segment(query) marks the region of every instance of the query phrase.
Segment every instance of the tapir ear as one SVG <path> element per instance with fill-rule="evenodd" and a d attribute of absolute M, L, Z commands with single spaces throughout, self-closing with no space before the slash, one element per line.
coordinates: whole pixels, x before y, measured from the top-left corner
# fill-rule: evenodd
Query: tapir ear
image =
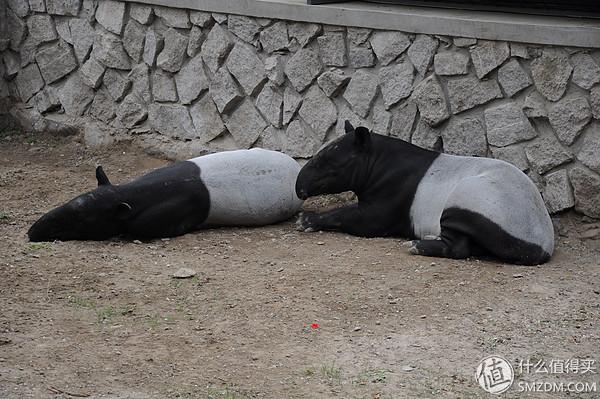
<path fill-rule="evenodd" d="M 355 130 L 353 125 L 351 124 L 349 120 L 345 120 L 344 128 L 346 133 L 350 133 L 354 131 Z"/>
<path fill-rule="evenodd" d="M 107 185 L 111 185 L 111 184 L 108 178 L 103 170 L 102 166 L 98 166 L 96 169 L 96 177 L 98 182 L 98 186 Z"/>
<path fill-rule="evenodd" d="M 116 218 L 120 220 L 123 220 L 128 219 L 132 212 L 132 208 L 129 204 L 125 202 L 122 202 L 117 205 L 116 214 Z"/>
<path fill-rule="evenodd" d="M 369 129 L 368 129 L 364 127 L 359 127 L 355 129 L 354 134 L 355 135 L 354 140 L 354 145 L 363 150 L 365 150 L 369 148 L 371 143 L 371 135 Z"/>

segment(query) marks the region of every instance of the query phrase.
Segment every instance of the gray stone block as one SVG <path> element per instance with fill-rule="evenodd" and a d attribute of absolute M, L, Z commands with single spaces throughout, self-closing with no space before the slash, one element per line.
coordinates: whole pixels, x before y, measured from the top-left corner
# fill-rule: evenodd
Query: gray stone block
<path fill-rule="evenodd" d="M 54 22 L 50 16 L 42 14 L 33 15 L 27 19 L 27 24 L 28 28 L 29 36 L 35 44 L 38 44 L 55 40 L 58 36 L 56 31 Z"/>
<path fill-rule="evenodd" d="M 469 117 L 462 118 L 458 117 L 453 117 L 449 122 L 445 128 L 441 133 L 444 151 L 449 154 L 465 156 L 478 156 L 483 157 L 487 155 L 487 144 L 484 124 L 480 119 Z"/>
<path fill-rule="evenodd" d="M 467 77 L 449 80 L 447 84 L 450 106 L 453 114 L 457 114 L 475 107 L 486 103 L 498 98 L 502 98 L 502 94 L 500 88 L 495 80 L 480 80 L 473 76 L 465 76 Z"/>
<path fill-rule="evenodd" d="M 293 39 L 297 42 L 300 47 L 304 47 L 314 39 L 321 31 L 321 26 L 317 24 L 300 22 L 289 22 L 288 25 L 288 34 L 289 38 Z"/>
<path fill-rule="evenodd" d="M 557 140 L 552 136 L 548 136 L 544 137 L 540 137 L 526 146 L 525 151 L 528 160 L 533 170 L 534 170 L 539 174 L 543 174 L 558 166 L 562 165 L 569 162 L 573 159 L 573 154 L 568 150 L 563 148 Z"/>
<path fill-rule="evenodd" d="M 491 153 L 494 158 L 502 160 L 511 164 L 523 171 L 527 171 L 529 169 L 529 165 L 525 153 L 524 149 L 518 145 L 502 147 L 497 148 L 495 147 L 491 147 Z"/>
<path fill-rule="evenodd" d="M 447 104 L 446 98 L 442 88 L 435 75 L 431 75 L 416 86 L 413 92 L 412 97 L 417 105 L 421 115 L 421 121 L 426 123 L 431 126 L 434 126 L 442 122 L 450 117 Z"/>
<path fill-rule="evenodd" d="M 435 73 L 441 76 L 463 75 L 468 73 L 469 56 L 460 52 L 442 52 L 434 55 L 434 67 Z"/>
<path fill-rule="evenodd" d="M 291 86 L 287 86 L 284 92 L 282 124 L 287 125 L 292 119 L 301 105 L 303 99 L 301 95 Z"/>
<path fill-rule="evenodd" d="M 208 79 L 205 74 L 201 55 L 197 55 L 188 62 L 178 73 L 174 75 L 180 102 L 184 104 L 189 104 L 201 95 L 205 91 L 209 88 Z"/>
<path fill-rule="evenodd" d="M 266 75 L 270 82 L 277 86 L 281 86 L 285 81 L 285 74 L 284 69 L 285 65 L 284 61 L 282 57 L 278 55 L 274 55 L 266 58 L 264 63 L 265 71 Z"/>
<path fill-rule="evenodd" d="M 411 44 L 409 37 L 405 33 L 394 31 L 375 31 L 372 35 L 370 40 L 371 46 L 381 64 L 385 66 L 389 64 L 393 61 L 408 48 Z"/>
<path fill-rule="evenodd" d="M 506 42 L 479 40 L 477 44 L 470 48 L 471 57 L 478 78 L 481 79 L 502 64 L 510 55 L 510 50 L 508 45 Z"/>
<path fill-rule="evenodd" d="M 542 193 L 544 201 L 550 213 L 553 214 L 573 207 L 575 203 L 572 190 L 571 188 L 566 170 L 560 170 L 547 174 L 544 178 L 545 186 Z"/>
<path fill-rule="evenodd" d="M 264 29 L 260 34 L 260 41 L 262 45 L 264 51 L 268 53 L 272 53 L 275 51 L 287 49 L 289 45 L 288 31 L 286 22 L 280 21 Z"/>
<path fill-rule="evenodd" d="M 590 105 L 585 97 L 565 97 L 551 106 L 548 113 L 549 120 L 556 133 L 559 140 L 566 145 L 572 145 L 579 136 L 584 127 L 590 122 L 592 116 Z"/>
<path fill-rule="evenodd" d="M 75 55 L 80 64 L 84 62 L 92 49 L 96 34 L 93 27 L 90 24 L 90 22 L 84 19 L 71 19 L 68 23 L 70 36 L 73 43 Z"/>
<path fill-rule="evenodd" d="M 95 92 L 94 99 L 91 104 L 89 110 L 89 114 L 94 118 L 104 122 L 108 123 L 115 118 L 116 114 L 116 105 L 110 96 L 102 90 Z"/>
<path fill-rule="evenodd" d="M 146 25 L 152 22 L 152 18 L 153 14 L 151 6 L 137 3 L 131 3 L 129 13 L 130 17 L 141 24 Z"/>
<path fill-rule="evenodd" d="M 250 99 L 245 99 L 232 113 L 230 117 L 226 122 L 227 129 L 233 137 L 236 143 L 241 148 L 250 148 L 267 126 L 267 124 L 255 107 Z"/>
<path fill-rule="evenodd" d="M 414 66 L 409 62 L 403 59 L 403 61 L 389 66 L 381 67 L 379 71 L 379 83 L 386 109 L 388 109 L 401 100 L 408 97 L 411 94 L 414 76 Z"/>
<path fill-rule="evenodd" d="M 228 111 L 243 98 L 243 96 L 228 70 L 224 66 L 213 75 L 213 77 L 209 84 L 209 91 L 220 113 L 228 112 Z"/>
<path fill-rule="evenodd" d="M 590 101 L 592 113 L 594 118 L 600 120 L 600 84 L 596 84 L 590 91 Z"/>
<path fill-rule="evenodd" d="M 488 108 L 484 111 L 485 121 L 487 132 L 487 137 L 490 145 L 502 147 L 523 141 L 529 140 L 537 136 L 537 134 L 530 123 L 521 110 L 516 104 L 511 103 L 504 104 Z"/>
<path fill-rule="evenodd" d="M 99 87 L 106 69 L 104 65 L 92 58 L 90 58 L 83 64 L 79 70 L 81 77 L 82 81 L 87 85 L 92 88 L 97 88 Z"/>
<path fill-rule="evenodd" d="M 164 23 L 168 26 L 174 28 L 186 29 L 190 27 L 190 21 L 187 9 L 170 7 L 154 6 L 154 13 L 157 17 L 161 18 Z"/>
<path fill-rule="evenodd" d="M 253 43 L 255 40 L 261 28 L 259 24 L 255 22 L 254 18 L 238 15 L 230 15 L 228 21 L 228 30 L 235 35 L 241 39 L 249 43 Z"/>
<path fill-rule="evenodd" d="M 234 47 L 227 58 L 226 65 L 231 74 L 235 77 L 242 87 L 245 93 L 250 96 L 254 94 L 258 90 L 260 85 L 266 80 L 264 65 L 253 49 L 249 46 L 238 42 Z"/>
<path fill-rule="evenodd" d="M 43 80 L 37 65 L 35 63 L 29 65 L 22 69 L 20 71 L 17 76 L 16 82 L 22 102 L 26 102 L 37 93 L 44 87 L 44 80 Z"/>
<path fill-rule="evenodd" d="M 131 86 L 131 82 L 126 76 L 124 72 L 119 71 L 112 69 L 107 69 L 104 75 L 103 80 L 103 84 L 107 89 L 111 97 L 116 101 L 121 101 Z"/>
<path fill-rule="evenodd" d="M 600 218 L 600 176 L 582 167 L 575 167 L 569 171 L 569 175 L 570 181 L 573 187 L 575 200 L 575 207 L 576 211 L 580 212 L 590 217 L 596 218 Z"/>
<path fill-rule="evenodd" d="M 431 36 L 419 34 L 409 48 L 407 52 L 408 56 L 420 75 L 425 76 L 432 61 L 438 45 L 438 40 Z"/>
<path fill-rule="evenodd" d="M 125 21 L 125 17 L 126 3 L 120 1 L 104 0 L 99 3 L 95 15 L 96 20 L 106 29 L 111 32 L 120 35 L 122 32 Z"/>
<path fill-rule="evenodd" d="M 143 99 L 139 97 L 136 93 L 129 93 L 119 105 L 116 112 L 116 120 L 118 125 L 128 128 L 132 128 L 148 118 L 148 113 L 147 107 Z"/>
<path fill-rule="evenodd" d="M 151 67 L 155 65 L 156 60 L 157 56 L 162 50 L 164 45 L 164 41 L 163 37 L 159 35 L 155 32 L 153 28 L 149 28 L 146 33 L 144 46 L 143 57 L 144 62 Z"/>
<path fill-rule="evenodd" d="M 588 90 L 597 83 L 600 83 L 600 67 L 588 53 L 576 53 L 570 58 L 573 69 L 572 82 L 582 88 Z"/>
<path fill-rule="evenodd" d="M 186 53 L 188 41 L 188 37 L 180 33 L 176 29 L 170 28 L 165 32 L 164 39 L 164 47 L 158 56 L 156 61 L 157 67 L 169 72 L 177 72 L 181 67 Z"/>
<path fill-rule="evenodd" d="M 157 104 L 153 103 L 148 106 L 148 119 L 152 128 L 158 132 L 171 138 L 184 139 L 194 139 L 197 135 L 187 107 L 177 104 Z"/>
<path fill-rule="evenodd" d="M 215 105 L 210 96 L 205 95 L 190 108 L 190 112 L 197 135 L 203 143 L 207 143 L 225 132 L 225 126 L 217 110 Z"/>
<path fill-rule="evenodd" d="M 403 140 L 407 142 L 411 142 L 411 136 L 413 125 L 414 127 L 417 113 L 417 107 L 415 103 L 411 101 L 407 101 L 390 110 L 392 117 L 389 135 Z"/>
<path fill-rule="evenodd" d="M 131 61 L 124 48 L 120 38 L 112 33 L 100 29 L 95 36 L 93 48 L 91 56 L 106 66 L 110 68 L 125 70 L 131 69 Z"/>
<path fill-rule="evenodd" d="M 368 115 L 372 104 L 377 94 L 377 90 L 379 81 L 377 75 L 374 74 L 363 69 L 362 69 L 355 72 L 350 81 L 343 95 L 344 99 L 349 103 L 355 113 L 364 118 Z"/>
<path fill-rule="evenodd" d="M 207 27 L 213 23 L 213 20 L 211 14 L 207 12 L 199 11 L 192 11 L 194 10 L 190 11 L 190 19 L 191 23 L 197 26 L 203 27 Z"/>
<path fill-rule="evenodd" d="M 322 65 L 315 50 L 308 48 L 302 48 L 289 59 L 285 67 L 285 73 L 288 78 L 296 90 L 300 92 L 307 88 L 320 73 L 322 69 Z"/>
<path fill-rule="evenodd" d="M 272 87 L 266 84 L 257 98 L 256 105 L 258 109 L 271 125 L 279 128 L 282 127 L 282 114 L 283 96 Z"/>
<path fill-rule="evenodd" d="M 327 96 L 331 97 L 337 95 L 342 87 L 351 79 L 343 70 L 337 68 L 333 68 L 321 74 L 318 78 L 317 82 L 319 86 Z"/>
<path fill-rule="evenodd" d="M 322 140 L 317 135 L 312 133 L 308 127 L 303 125 L 301 121 L 297 120 L 293 120 L 289 125 L 286 131 L 283 146 L 283 152 L 293 157 L 306 158 L 312 157 L 318 150 L 322 144 Z"/>
<path fill-rule="evenodd" d="M 577 157 L 582 163 L 595 172 L 600 173 L 600 124 L 597 121 L 586 129 L 582 147 L 577 156 Z"/>
<path fill-rule="evenodd" d="M 513 59 L 501 67 L 498 71 L 498 80 L 507 97 L 511 97 L 522 90 L 528 87 L 533 83 L 527 72 L 523 68 L 517 60 Z"/>
<path fill-rule="evenodd" d="M 81 5 L 81 0 L 46 0 L 46 6 L 48 14 L 57 15 L 77 16 L 79 12 Z"/>
<path fill-rule="evenodd" d="M 439 151 L 442 146 L 441 137 L 441 133 L 439 129 L 431 127 L 430 125 L 424 122 L 422 118 L 421 118 L 411 138 L 411 143 L 419 147 L 435 151 Z"/>
<path fill-rule="evenodd" d="M 536 59 L 531 62 L 531 71 L 534 82 L 537 89 L 543 96 L 552 101 L 558 101 L 563 95 L 566 89 L 570 75 L 573 69 L 566 54 L 562 50 L 556 49 L 548 48 L 543 51 L 542 56 Z"/>
<path fill-rule="evenodd" d="M 312 128 L 313 132 L 324 139 L 329 128 L 336 122 L 337 116 L 337 111 L 334 104 L 317 85 L 313 85 L 307 92 L 304 98 L 301 106 L 299 112 L 300 117 Z"/>
<path fill-rule="evenodd" d="M 530 118 L 540 118 L 548 116 L 548 112 L 546 106 L 545 99 L 536 91 L 531 91 L 526 97 L 523 106 L 523 110 L 526 116 Z"/>
<path fill-rule="evenodd" d="M 51 83 L 65 76 L 75 69 L 76 69 L 78 65 L 71 48 L 67 43 L 60 41 L 56 43 L 39 50 L 35 57 L 41 73 L 46 83 Z"/>
<path fill-rule="evenodd" d="M 201 52 L 203 59 L 210 71 L 214 73 L 219 69 L 222 63 L 233 46 L 233 43 L 223 28 L 219 25 L 215 24 L 209 33 L 206 39 L 202 45 Z"/>
<path fill-rule="evenodd" d="M 334 66 L 343 67 L 347 65 L 348 61 L 346 51 L 346 40 L 344 34 L 340 32 L 329 32 L 324 35 L 317 38 L 320 56 L 323 63 L 328 66 Z"/>
<path fill-rule="evenodd" d="M 161 102 L 176 102 L 178 98 L 174 79 L 170 74 L 159 69 L 156 69 L 152 76 L 152 90 L 154 101 Z"/>
<path fill-rule="evenodd" d="M 79 74 L 76 72 L 68 77 L 68 78 L 58 90 L 58 96 L 66 114 L 73 116 L 82 116 L 93 100 L 94 96 L 94 91 L 84 83 Z"/>
<path fill-rule="evenodd" d="M 144 42 L 146 34 L 146 30 L 144 26 L 133 20 L 130 20 L 127 24 L 124 31 L 123 38 L 123 44 L 125 49 L 128 54 L 133 60 L 136 64 L 141 61 L 144 50 Z"/>

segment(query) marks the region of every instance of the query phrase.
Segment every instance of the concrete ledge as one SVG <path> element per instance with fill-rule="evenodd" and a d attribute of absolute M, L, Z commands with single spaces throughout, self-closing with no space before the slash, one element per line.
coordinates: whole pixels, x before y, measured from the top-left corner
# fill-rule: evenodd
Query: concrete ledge
<path fill-rule="evenodd" d="M 306 0 L 136 0 L 141 3 L 223 13 L 239 14 L 257 17 L 273 18 L 335 25 L 397 30 L 407 32 L 458 36 L 492 40 L 500 40 L 553 45 L 600 48 L 600 20 L 580 19 L 512 14 L 506 13 L 482 12 L 454 10 L 354 2 L 319 5 L 306 5 Z"/>

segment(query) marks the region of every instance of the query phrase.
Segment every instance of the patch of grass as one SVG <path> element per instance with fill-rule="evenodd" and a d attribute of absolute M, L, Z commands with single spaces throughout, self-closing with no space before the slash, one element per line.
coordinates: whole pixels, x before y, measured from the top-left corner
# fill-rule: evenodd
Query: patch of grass
<path fill-rule="evenodd" d="M 113 317 L 117 315 L 117 311 L 111 306 L 106 306 L 108 307 L 101 308 L 96 311 L 96 312 L 98 323 L 105 323 L 110 322 L 110 321 Z"/>
<path fill-rule="evenodd" d="M 94 309 L 96 308 L 96 304 L 91 300 L 83 298 L 70 296 L 69 295 L 68 299 L 70 303 L 76 307 L 81 308 L 90 309 Z"/>
<path fill-rule="evenodd" d="M 27 251 L 32 252 L 44 249 L 52 249 L 52 243 L 48 242 L 36 242 L 34 243 L 30 243 L 27 247 Z"/>
<path fill-rule="evenodd" d="M 385 384 L 387 381 L 387 374 L 394 372 L 388 369 L 375 369 L 371 370 L 367 370 L 359 374 L 352 382 L 363 385 L 367 383 L 381 383 Z"/>
<path fill-rule="evenodd" d="M 309 367 L 304 370 L 304 375 L 308 377 L 311 377 L 315 375 L 316 374 L 316 370 L 315 367 Z"/>
<path fill-rule="evenodd" d="M 171 324 L 175 322 L 175 319 L 170 315 L 162 316 L 155 314 L 157 315 L 146 315 L 148 325 L 150 329 L 157 329 L 160 325 L 164 323 L 167 324 Z"/>
<path fill-rule="evenodd" d="M 320 369 L 320 374 L 331 382 L 334 382 L 341 385 L 342 372 L 341 368 L 332 363 L 333 364 L 323 364 Z"/>
<path fill-rule="evenodd" d="M 6 222 L 10 220 L 10 217 L 8 213 L 1 211 L 0 212 L 0 223 L 2 223 Z"/>
<path fill-rule="evenodd" d="M 241 399 L 245 397 L 240 393 L 233 387 L 229 386 L 225 386 L 224 388 L 208 388 L 207 393 L 207 399 Z"/>

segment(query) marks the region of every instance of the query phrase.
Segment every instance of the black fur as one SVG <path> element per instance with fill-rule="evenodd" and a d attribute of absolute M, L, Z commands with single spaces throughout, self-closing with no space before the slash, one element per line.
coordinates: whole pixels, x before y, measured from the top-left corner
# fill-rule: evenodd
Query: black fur
<path fill-rule="evenodd" d="M 100 166 L 95 173 L 99 184 L 97 189 L 82 195 L 47 213 L 34 223 L 27 233 L 31 241 L 72 240 L 101 240 L 120 235 L 125 235 L 141 238 L 169 237 L 184 234 L 198 227 L 207 217 L 211 205 L 208 190 L 200 178 L 200 172 L 198 166 L 191 162 L 183 161 L 155 170 L 129 183 L 119 186 L 111 185 Z"/>

